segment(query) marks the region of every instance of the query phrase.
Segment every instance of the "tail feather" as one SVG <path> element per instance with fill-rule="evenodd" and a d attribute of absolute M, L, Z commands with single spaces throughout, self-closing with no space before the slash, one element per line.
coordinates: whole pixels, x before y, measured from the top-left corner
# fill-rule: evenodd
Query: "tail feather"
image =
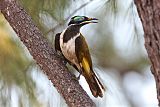
<path fill-rule="evenodd" d="M 99 97 L 97 96 L 102 97 L 103 97 L 103 90 L 105 90 L 104 86 L 102 84 L 96 75 L 93 71 L 92 69 L 90 72 L 91 73 L 84 74 L 84 76 L 86 80 L 89 85 L 91 91 L 94 97 Z"/>
<path fill-rule="evenodd" d="M 91 91 L 94 97 L 99 97 L 97 96 L 102 97 L 103 97 L 103 90 L 105 90 L 104 86 L 102 84 L 94 72 L 92 68 L 92 66 L 90 66 L 87 60 L 85 59 L 87 58 L 83 58 L 82 63 L 82 68 L 83 72 L 82 70 L 83 76 L 84 76 L 86 80 L 89 85 Z"/>

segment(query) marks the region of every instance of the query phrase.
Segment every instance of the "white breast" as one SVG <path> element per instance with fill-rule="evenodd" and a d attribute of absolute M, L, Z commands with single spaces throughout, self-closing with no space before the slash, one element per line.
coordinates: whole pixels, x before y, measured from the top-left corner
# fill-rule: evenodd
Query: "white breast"
<path fill-rule="evenodd" d="M 77 68 L 79 68 L 79 64 L 76 56 L 75 49 L 75 39 L 80 36 L 80 33 L 79 33 L 68 41 L 67 43 L 63 43 L 63 36 L 66 30 L 65 30 L 61 33 L 60 38 L 60 45 L 62 52 L 66 59 L 70 60 L 69 61 L 77 66 Z"/>

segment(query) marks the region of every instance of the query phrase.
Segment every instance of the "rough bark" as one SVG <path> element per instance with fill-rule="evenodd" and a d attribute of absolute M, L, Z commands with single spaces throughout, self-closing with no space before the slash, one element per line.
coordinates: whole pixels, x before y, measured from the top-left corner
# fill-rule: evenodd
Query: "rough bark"
<path fill-rule="evenodd" d="M 95 105 L 93 102 L 79 84 L 74 78 L 75 78 L 67 69 L 60 59 L 56 54 L 53 48 L 43 36 L 43 35 L 35 25 L 31 19 L 31 18 L 24 9 L 20 5 L 16 0 L 0 0 L 0 8 L 1 12 L 9 23 L 13 29 L 17 34 L 23 43 L 28 49 L 30 53 L 33 57 L 34 59 L 40 67 L 52 82 L 57 89 L 58 91 L 64 98 L 69 107 L 95 107 Z"/>
<path fill-rule="evenodd" d="M 160 105 L 160 0 L 135 0 L 135 3 L 137 7 L 138 12 L 142 22 L 144 30 L 145 46 L 149 57 L 152 65 L 151 66 L 151 70 L 154 76 L 156 84 L 157 92 L 157 98 L 159 102 L 159 107 Z"/>

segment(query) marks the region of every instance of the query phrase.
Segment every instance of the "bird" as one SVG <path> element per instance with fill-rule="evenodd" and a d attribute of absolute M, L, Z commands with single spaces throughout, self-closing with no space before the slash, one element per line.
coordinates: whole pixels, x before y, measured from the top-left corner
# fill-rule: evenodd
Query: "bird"
<path fill-rule="evenodd" d="M 95 18 L 91 18 L 84 16 L 73 16 L 70 20 L 66 29 L 64 29 L 61 33 L 57 33 L 55 37 L 55 48 L 56 52 L 60 52 L 63 56 L 66 61 L 76 69 L 79 73 L 78 79 L 80 78 L 81 74 L 84 76 L 88 84 L 90 89 L 93 96 L 97 98 L 98 97 L 103 97 L 103 93 L 105 89 L 103 85 L 93 70 L 92 60 L 91 57 L 87 43 L 84 37 L 80 31 L 81 27 L 88 24 L 93 23 L 98 23 L 97 20 L 99 19 Z"/>

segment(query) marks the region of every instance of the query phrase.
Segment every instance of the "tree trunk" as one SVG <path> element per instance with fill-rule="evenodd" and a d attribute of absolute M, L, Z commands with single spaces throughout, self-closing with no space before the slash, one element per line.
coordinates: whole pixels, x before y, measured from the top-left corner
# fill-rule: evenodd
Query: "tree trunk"
<path fill-rule="evenodd" d="M 152 65 L 151 68 L 151 70 L 154 76 L 156 84 L 157 92 L 157 97 L 160 107 L 160 0 L 135 0 L 135 3 L 137 7 L 139 15 L 141 19 L 143 26 L 144 30 L 145 46 L 149 57 Z"/>
<path fill-rule="evenodd" d="M 51 44 L 49 44 L 47 40 L 43 37 L 43 35 L 39 30 L 34 24 L 30 17 L 26 12 L 19 4 L 16 0 L 0 0 L 0 9 L 2 13 L 13 29 L 17 34 L 23 43 L 28 49 L 30 53 L 40 67 L 52 82 L 57 89 L 58 91 L 64 98 L 69 107 L 95 107 L 95 105 L 93 102 L 75 79 L 72 79 L 76 77 L 74 76 L 70 73 L 57 55 L 53 49 Z"/>

